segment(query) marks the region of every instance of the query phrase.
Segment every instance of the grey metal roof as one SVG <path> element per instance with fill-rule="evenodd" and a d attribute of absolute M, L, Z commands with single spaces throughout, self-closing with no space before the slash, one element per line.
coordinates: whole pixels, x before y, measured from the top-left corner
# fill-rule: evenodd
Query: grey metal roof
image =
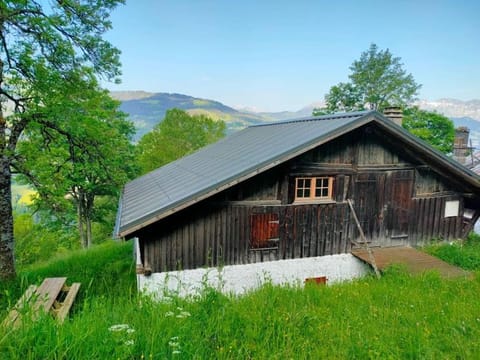
<path fill-rule="evenodd" d="M 248 127 L 198 151 L 155 170 L 126 184 L 121 197 L 115 230 L 116 236 L 126 236 L 150 224 L 279 164 L 332 139 L 374 120 L 414 142 L 419 140 L 375 111 L 364 111 L 298 119 Z M 420 141 L 419 146 L 433 152 L 434 156 L 453 166 L 458 165 Z"/>

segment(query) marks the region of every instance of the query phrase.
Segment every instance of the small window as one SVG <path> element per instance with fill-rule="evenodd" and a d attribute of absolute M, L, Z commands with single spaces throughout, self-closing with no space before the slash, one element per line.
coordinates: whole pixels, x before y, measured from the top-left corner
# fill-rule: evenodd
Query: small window
<path fill-rule="evenodd" d="M 457 200 L 453 200 L 455 201 L 447 201 L 445 202 L 445 206 L 444 217 L 455 217 L 459 215 L 459 208 L 460 202 Z"/>
<path fill-rule="evenodd" d="M 262 249 L 271 248 L 275 249 L 278 248 L 279 234 L 279 218 L 278 214 L 274 213 L 269 213 L 265 214 L 253 214 L 250 216 L 251 224 L 251 230 L 250 249 Z"/>
<path fill-rule="evenodd" d="M 331 177 L 305 177 L 303 178 L 296 178 L 295 195 L 295 201 L 303 201 L 326 200 L 332 200 L 333 178 Z"/>

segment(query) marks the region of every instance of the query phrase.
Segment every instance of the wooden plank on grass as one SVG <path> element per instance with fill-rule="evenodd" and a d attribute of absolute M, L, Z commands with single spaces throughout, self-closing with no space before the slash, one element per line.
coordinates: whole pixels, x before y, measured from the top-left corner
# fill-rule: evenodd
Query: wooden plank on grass
<path fill-rule="evenodd" d="M 66 296 L 60 308 L 57 312 L 57 320 L 62 323 L 65 319 L 66 318 L 73 303 L 79 290 L 81 284 L 79 283 L 73 283 L 69 288 Z"/>
<path fill-rule="evenodd" d="M 34 308 L 35 311 L 42 308 L 47 312 L 51 309 L 60 292 L 66 283 L 67 277 L 58 277 L 56 278 L 46 278 L 38 288 L 36 292 L 39 295 L 35 303 Z"/>
<path fill-rule="evenodd" d="M 2 323 L 2 327 L 11 326 L 15 328 L 21 324 L 21 316 L 22 310 L 25 310 L 28 306 L 28 305 L 34 294 L 37 287 L 36 285 L 30 285 L 23 295 L 17 302 L 15 306 L 9 313 L 5 319 Z"/>

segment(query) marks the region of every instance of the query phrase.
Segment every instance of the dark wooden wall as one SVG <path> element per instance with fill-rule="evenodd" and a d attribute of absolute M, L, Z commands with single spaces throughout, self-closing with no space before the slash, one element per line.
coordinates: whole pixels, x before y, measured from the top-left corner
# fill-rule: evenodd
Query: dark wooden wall
<path fill-rule="evenodd" d="M 206 266 L 219 266 L 231 264 L 242 264 L 283 259 L 289 259 L 345 253 L 350 250 L 351 223 L 348 204 L 331 204 L 322 205 L 316 204 L 302 206 L 284 205 L 259 206 L 237 205 L 215 206 L 209 209 L 203 206 L 167 222 L 160 227 L 153 227 L 139 235 L 144 265 L 148 265 L 155 271 L 165 271 L 196 268 Z M 253 214 L 272 213 L 278 214 L 279 222 L 279 240 L 276 245 L 263 249 L 256 249 L 251 247 L 252 221 Z"/>
<path fill-rule="evenodd" d="M 421 161 L 401 149 L 403 145 L 387 139 L 374 127 L 364 127 L 317 148 L 233 187 L 211 198 L 156 223 L 135 234 L 140 240 L 144 265 L 156 272 L 203 267 L 318 256 L 350 252 L 352 241 L 358 240 L 359 232 L 352 220 L 347 200 L 352 200 L 362 227 L 372 246 L 420 245 L 432 239 L 452 239 L 464 236 L 472 227 L 479 214 L 475 207 L 467 204 L 463 196 L 464 192 Z M 333 201 L 326 203 L 298 204 L 293 203 L 295 176 L 334 176 Z M 258 236 L 259 231 L 269 231 L 276 234 L 265 248 L 257 248 L 252 239 Z M 278 228 L 266 230 L 251 228 L 257 214 L 273 214 L 265 217 L 257 216 L 255 221 L 278 222 Z M 458 216 L 444 217 L 445 203 L 452 200 L 459 201 Z M 471 208 L 469 217 L 463 216 L 467 207 Z"/>

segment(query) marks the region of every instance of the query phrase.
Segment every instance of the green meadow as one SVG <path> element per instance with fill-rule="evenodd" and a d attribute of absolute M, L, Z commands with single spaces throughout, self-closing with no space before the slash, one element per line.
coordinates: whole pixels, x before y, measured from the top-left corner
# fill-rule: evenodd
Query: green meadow
<path fill-rule="evenodd" d="M 260 289 L 239 297 L 224 295 L 206 286 L 199 297 L 183 299 L 172 294 L 159 303 L 137 294 L 136 289 L 131 243 L 106 243 L 87 250 L 73 252 L 45 263 L 33 265 L 19 269 L 19 278 L 13 282 L 0 285 L 0 315 L 2 319 L 30 283 L 39 284 L 45 277 L 68 276 L 68 283 L 81 281 L 82 287 L 68 320 L 62 326 L 48 315 L 42 315 L 35 323 L 27 319 L 19 329 L 0 328 L 0 359 L 309 359 L 476 359 L 480 353 L 480 303 L 477 298 L 480 291 L 480 246 L 477 238 L 471 237 L 465 244 L 430 246 L 426 251 L 472 271 L 473 279 L 446 280 L 433 273 L 413 277 L 397 266 L 388 269 L 379 281 L 373 275 L 360 280 L 328 286 L 280 287 L 267 284 Z"/>

